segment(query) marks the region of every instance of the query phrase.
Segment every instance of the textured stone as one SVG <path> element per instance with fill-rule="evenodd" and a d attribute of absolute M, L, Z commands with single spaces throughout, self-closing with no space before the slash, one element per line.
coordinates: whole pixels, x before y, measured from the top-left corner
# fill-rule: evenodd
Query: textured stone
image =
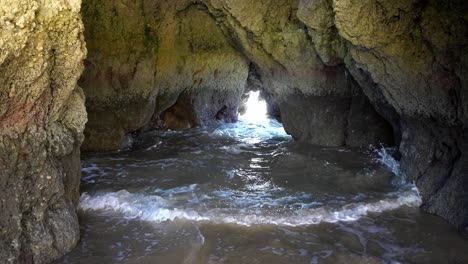
<path fill-rule="evenodd" d="M 423 200 L 423 209 L 444 217 L 462 231 L 468 224 L 468 188 L 465 164 L 466 148 L 467 118 L 466 114 L 468 86 L 467 80 L 468 26 L 465 16 L 468 12 L 468 2 L 455 0 L 449 1 L 374 1 L 337 0 L 332 2 L 335 15 L 335 25 L 339 33 L 346 41 L 349 52 L 345 60 L 347 67 L 359 83 L 378 111 L 392 123 L 395 132 L 401 135 L 400 151 L 402 155 L 402 172 L 419 187 Z"/>
<path fill-rule="evenodd" d="M 461 229 L 468 224 L 463 215 L 453 213 L 467 199 L 462 187 L 456 199 L 452 199 L 444 186 L 453 182 L 463 183 L 464 176 L 458 160 L 463 159 L 467 119 L 468 97 L 467 2 L 462 0 L 396 1 L 372 0 L 287 0 L 237 1 L 217 0 L 137 1 L 131 3 L 123 0 L 105 4 L 95 0 L 87 0 L 84 8 L 91 54 L 83 83 L 87 95 L 91 121 L 86 133 L 89 139 L 86 149 L 119 149 L 127 133 L 150 127 L 155 123 L 170 128 L 185 128 L 209 123 L 225 111 L 220 119 L 233 120 L 242 89 L 260 89 L 269 104 L 269 112 L 282 120 L 287 131 L 298 140 L 322 146 L 364 146 L 381 142 L 401 144 L 402 168 L 406 175 L 420 187 L 426 210 L 442 215 Z M 439 161 L 430 166 L 423 166 L 434 153 L 443 153 Z M 448 211 L 435 201 L 451 201 Z"/>
<path fill-rule="evenodd" d="M 241 49 L 247 58 L 251 61 L 260 77 L 265 96 L 270 104 L 269 111 L 275 117 L 284 116 L 291 117 L 282 119 L 286 129 L 295 138 L 301 141 L 324 146 L 341 146 L 346 144 L 345 135 L 350 134 L 356 135 L 351 145 L 367 146 L 380 140 L 373 138 L 369 142 L 364 134 L 360 140 L 356 138 L 359 134 L 350 132 L 346 122 L 350 109 L 349 104 L 352 100 L 351 84 L 341 63 L 345 53 L 345 47 L 336 30 L 327 15 L 332 14 L 331 7 L 325 10 L 318 4 L 294 1 L 263 1 L 255 4 L 245 1 L 203 1 L 209 10 L 228 34 L 232 42 Z M 354 107 L 353 117 L 362 121 L 354 123 L 364 123 L 367 115 L 377 115 L 368 103 L 368 108 Z M 370 126 L 382 127 L 379 122 Z M 316 23 L 307 26 L 304 21 Z M 308 14 L 313 11 L 321 14 Z M 368 112 L 356 113 L 360 110 Z M 334 35 L 336 41 L 331 41 Z"/>
<path fill-rule="evenodd" d="M 183 129 L 199 125 L 206 125 L 215 120 L 234 121 L 244 89 L 253 89 L 248 76 L 250 69 L 254 68 L 264 96 L 269 101 L 269 112 L 278 118 L 282 114 L 296 117 L 297 109 L 308 108 L 312 111 L 317 101 L 341 99 L 344 105 L 335 107 L 330 106 L 320 112 L 330 117 L 315 114 L 317 118 L 295 119 L 296 125 L 290 120 L 285 121 L 286 127 L 295 137 L 309 143 L 326 146 L 341 146 L 346 144 L 345 135 L 355 135 L 351 145 L 366 146 L 379 140 L 373 138 L 368 141 L 366 133 L 358 140 L 359 133 L 353 133 L 346 124 L 352 98 L 347 77 L 343 65 L 346 48 L 333 22 L 331 1 L 313 2 L 291 0 L 237 1 L 208 0 L 198 1 L 179 0 L 175 1 L 138 1 L 130 3 L 122 0 L 102 4 L 96 0 L 86 0 L 83 7 L 85 24 L 89 29 L 86 34 L 90 51 L 86 70 L 81 83 L 85 90 L 90 120 L 85 133 L 86 137 L 83 150 L 113 150 L 122 148 L 125 137 L 128 133 L 145 129 L 159 127 Z M 368 103 L 364 108 L 353 104 L 353 124 L 366 123 L 365 118 L 376 113 Z M 328 127 L 321 122 L 334 115 L 339 125 Z M 340 129 L 332 133 L 341 137 L 330 139 L 330 128 Z M 309 99 L 290 100 L 298 93 Z M 306 127 L 314 130 L 314 137 L 310 132 Z"/>
<path fill-rule="evenodd" d="M 312 39 L 315 50 L 323 62 L 324 63 L 329 66 L 335 66 L 342 63 L 347 51 L 345 43 L 339 35 L 334 23 L 334 17 L 332 5 L 332 0 L 300 0 L 297 12 L 298 18 L 308 27 L 308 33 Z"/>
<path fill-rule="evenodd" d="M 79 239 L 79 229 L 75 208 L 78 198 L 80 171 L 79 149 L 82 141 L 86 115 L 82 90 L 76 85 L 83 68 L 83 60 L 86 54 L 83 35 L 83 28 L 79 12 L 80 1 L 2 0 L 0 6 L 0 174 L 0 263 L 47 263 L 72 249 Z"/>
<path fill-rule="evenodd" d="M 160 91 L 158 97 L 154 120 L 162 117 L 162 123 L 164 127 L 173 128 L 167 121 L 167 117 L 172 115 L 172 122 L 175 112 L 180 122 L 185 123 L 182 128 L 207 125 L 216 120 L 222 120 L 230 122 L 237 120 L 237 109 L 246 86 L 248 74 L 248 63 L 241 53 L 235 49 L 203 5 L 186 5 L 182 11 L 178 5 L 175 9 L 179 12 L 166 12 L 159 29 L 161 37 L 160 45 L 158 51 L 158 62 L 156 66 L 158 70 L 156 77 L 157 83 L 156 88 Z M 170 10 L 170 7 L 162 6 L 163 10 Z"/>
<path fill-rule="evenodd" d="M 113 1 L 85 0 L 80 11 L 80 0 L 0 0 L 0 176 L 0 262 L 48 262 L 71 248 L 78 239 L 77 221 L 74 209 L 78 196 L 79 172 L 79 147 L 83 138 L 83 128 L 86 118 L 83 93 L 76 83 L 86 54 L 79 11 L 84 15 L 86 40 L 90 51 L 80 83 L 84 88 L 90 120 L 85 133 L 86 139 L 83 149 L 96 151 L 121 149 L 129 144 L 128 133 L 158 127 L 182 129 L 211 123 L 216 120 L 234 121 L 244 91 L 260 89 L 269 106 L 269 113 L 282 120 L 287 131 L 298 140 L 322 146 L 366 146 L 370 144 L 395 142 L 400 149 L 402 170 L 405 176 L 416 183 L 422 194 L 424 210 L 442 216 L 464 233 L 468 229 L 468 146 L 468 2 L 461 0 L 258 0 L 171 0 L 119 0 Z"/>
<path fill-rule="evenodd" d="M 83 7 L 84 21 L 87 28 L 86 36 L 90 51 L 87 61 L 86 71 L 81 80 L 87 97 L 87 105 L 90 119 L 85 133 L 86 137 L 83 149 L 93 151 L 122 149 L 126 134 L 151 127 L 184 128 L 207 124 L 219 118 L 226 121 L 232 121 L 247 81 L 248 65 L 241 53 L 234 49 L 205 7 L 184 0 L 172 1 L 114 1 L 103 3 L 93 0 L 86 0 Z M 224 109 L 230 109 L 231 113 L 225 117 L 216 114 Z M 194 104 L 183 105 L 181 101 L 192 101 Z M 182 111 L 184 115 L 176 117 L 173 113 Z M 215 99 L 209 100 L 210 94 L 217 95 Z"/>
<path fill-rule="evenodd" d="M 155 88 L 155 81 L 158 40 L 156 32 L 158 17 L 158 4 L 151 1 L 111 1 L 85 0 L 82 8 L 83 20 L 86 28 L 85 35 L 89 52 L 86 62 L 86 67 L 80 82 L 86 95 L 86 104 L 89 115 L 89 121 L 85 133 L 84 150 L 116 150 L 125 146 L 125 134 L 139 129 L 151 119 L 155 106 L 155 97 L 158 92 Z"/>

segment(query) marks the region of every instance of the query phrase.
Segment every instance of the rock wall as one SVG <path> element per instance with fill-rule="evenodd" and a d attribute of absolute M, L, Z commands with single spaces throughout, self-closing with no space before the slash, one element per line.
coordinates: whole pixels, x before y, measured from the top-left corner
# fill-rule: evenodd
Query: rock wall
<path fill-rule="evenodd" d="M 236 0 L 119 0 L 113 1 L 85 0 L 81 9 L 84 19 L 89 50 L 84 73 L 79 83 L 84 89 L 89 118 L 83 150 L 118 150 L 128 144 L 127 135 L 135 131 L 160 127 L 178 129 L 207 124 L 216 120 L 234 121 L 245 89 L 259 89 L 270 104 L 270 113 L 282 120 L 287 131 L 297 140 L 324 146 L 364 146 L 381 142 L 395 142 L 400 148 L 403 174 L 419 186 L 423 199 L 422 208 L 445 218 L 463 232 L 468 233 L 468 2 L 461 0 Z M 86 117 L 83 93 L 77 84 L 86 52 L 84 42 L 79 0 L 0 0 L 0 200 L 0 261 L 45 263 L 68 251 L 78 241 L 78 226 L 74 209 L 78 198 L 80 146 Z"/>
<path fill-rule="evenodd" d="M 371 0 L 361 1 L 343 0 L 330 3 L 335 15 L 335 26 L 340 36 L 345 40 L 348 51 L 345 59 L 346 65 L 380 113 L 391 121 L 394 127 L 400 130 L 401 138 L 400 151 L 402 155 L 402 172 L 419 187 L 423 200 L 422 208 L 429 212 L 442 216 L 464 232 L 468 232 L 468 208 L 467 131 L 468 55 L 468 2 L 459 0 L 445 1 L 434 0 L 424 1 L 379 1 Z"/>
<path fill-rule="evenodd" d="M 468 206 L 466 166 L 467 114 L 467 30 L 468 10 L 466 0 L 413 0 L 409 1 L 371 0 L 266 0 L 259 1 L 195 0 L 142 0 L 134 2 L 121 0 L 109 3 L 96 0 L 85 0 L 85 22 L 89 29 L 87 35 L 91 50 L 87 70 L 82 82 L 87 95 L 91 120 L 87 130 L 89 149 L 118 149 L 126 133 L 156 126 L 181 129 L 204 124 L 216 119 L 234 120 L 242 87 L 258 86 L 270 104 L 270 113 L 281 118 L 286 130 L 297 140 L 324 146 L 365 146 L 378 143 L 396 143 L 402 155 L 402 170 L 409 179 L 415 181 L 422 193 L 425 210 L 442 216 L 462 230 L 468 225 Z M 108 144 L 103 137 L 112 141 Z"/>
<path fill-rule="evenodd" d="M 150 120 L 155 106 L 155 96 L 158 92 L 155 88 L 155 69 L 158 40 L 155 32 L 159 15 L 152 10 L 158 6 L 152 1 L 109 1 L 88 0 L 83 1 L 82 12 L 86 30 L 85 35 L 89 52 L 85 62 L 86 68 L 80 81 L 87 98 L 86 103 L 89 121 L 85 133 L 86 140 L 83 145 L 84 150 L 115 150 L 125 147 L 128 142 L 125 137 L 127 133 L 139 129 Z"/>
<path fill-rule="evenodd" d="M 87 61 L 87 68 L 81 82 L 86 94 L 90 121 L 86 130 L 85 150 L 114 150 L 124 147 L 126 134 L 143 129 L 158 127 L 181 129 L 208 124 L 215 120 L 236 121 L 241 94 L 248 84 L 249 66 L 253 65 L 262 79 L 262 86 L 276 103 L 281 113 L 287 116 L 297 116 L 297 111 L 304 106 L 313 112 L 318 108 L 327 115 L 317 114 L 316 118 L 285 119 L 285 129 L 298 140 L 326 146 L 340 146 L 344 145 L 361 146 L 379 142 L 389 143 L 389 132 L 347 141 L 347 134 L 360 135 L 352 131 L 362 131 L 364 127 L 348 127 L 348 121 L 354 92 L 350 89 L 353 79 L 349 78 L 342 59 L 331 57 L 325 62 L 318 56 L 307 28 L 297 16 L 298 4 L 297 0 L 263 1 L 253 4 L 249 1 L 192 1 L 188 0 L 166 1 L 143 0 L 130 2 L 125 0 L 102 3 L 98 0 L 85 0 L 83 8 L 84 20 L 87 30 L 86 36 L 90 51 Z M 370 107 L 357 107 L 353 110 L 366 111 L 362 116 L 367 116 L 376 121 L 374 131 L 383 132 L 389 125 Z M 314 102 L 330 101 L 321 105 L 336 103 L 341 106 L 323 109 Z M 340 43 L 340 56 L 344 52 L 344 44 Z M 355 126 L 365 122 L 354 122 Z M 363 119 L 359 114 L 354 117 Z M 308 99 L 302 100 L 304 94 Z"/>
<path fill-rule="evenodd" d="M 278 107 L 285 128 L 296 140 L 323 146 L 365 146 L 378 143 L 391 143 L 392 131 L 385 131 L 388 126 L 387 122 L 378 116 L 373 107 L 354 107 L 353 117 L 357 120 L 352 127 L 348 125 L 348 118 L 351 114 L 351 106 L 356 94 L 362 92 L 351 89 L 355 84 L 353 78 L 349 76 L 342 59 L 338 55 L 344 52 L 344 44 L 336 44 L 337 54 L 322 59 L 316 49 L 316 44 L 311 36 L 307 27 L 300 17 L 301 4 L 298 0 L 262 1 L 255 3 L 246 0 L 234 1 L 211 0 L 203 2 L 235 45 L 239 48 L 254 65 L 261 78 L 263 86 Z M 367 117 L 377 121 L 369 124 L 373 127 L 367 134 L 358 139 L 356 131 L 365 129 L 356 127 L 360 124 L 364 124 Z M 371 135 L 372 131 L 386 132 Z M 356 115 L 355 111 L 363 111 Z M 274 106 L 270 111 L 275 112 Z M 368 121 L 365 127 L 369 127 Z"/>
<path fill-rule="evenodd" d="M 173 129 L 180 129 L 209 124 L 216 120 L 222 120 L 230 122 L 237 120 L 237 109 L 246 86 L 248 74 L 248 63 L 241 53 L 234 48 L 218 26 L 215 20 L 207 11 L 205 6 L 185 1 L 163 1 L 159 10 L 165 10 L 159 29 L 160 43 L 158 51 L 156 86 L 159 92 L 153 122 L 159 121 L 163 127 Z M 174 10 L 174 12 L 167 12 L 167 10 Z"/>
<path fill-rule="evenodd" d="M 236 121 L 237 109 L 247 79 L 248 65 L 243 55 L 232 46 L 205 7 L 185 0 L 169 1 L 150 1 L 146 0 L 132 1 L 115 1 L 85 0 L 83 6 L 84 22 L 87 28 L 86 37 L 90 52 L 86 61 L 87 66 L 80 83 L 86 93 L 89 118 L 83 149 L 90 151 L 103 151 L 120 149 L 128 142 L 125 138 L 128 133 L 144 129 L 159 127 L 181 129 L 207 124 L 217 119 L 228 121 Z"/>
<path fill-rule="evenodd" d="M 86 117 L 83 92 L 77 85 L 77 81 L 82 71 L 86 50 L 82 33 L 84 29 L 80 17 L 80 1 L 76 0 L 47 1 L 23 0 L 0 0 L 0 263 L 47 263 L 60 256 L 74 247 L 79 239 L 79 229 L 75 208 L 79 197 L 80 167 L 80 149 Z"/>

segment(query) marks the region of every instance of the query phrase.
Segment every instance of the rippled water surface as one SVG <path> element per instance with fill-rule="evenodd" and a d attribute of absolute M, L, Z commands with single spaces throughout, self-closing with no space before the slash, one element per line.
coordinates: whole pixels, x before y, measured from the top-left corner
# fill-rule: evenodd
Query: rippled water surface
<path fill-rule="evenodd" d="M 439 218 L 420 212 L 418 191 L 411 185 L 403 183 L 398 173 L 398 163 L 384 150 L 325 149 L 294 143 L 276 121 L 265 119 L 263 110 L 250 110 L 237 124 L 224 124 L 182 132 L 153 132 L 140 137 L 131 151 L 107 154 L 85 155 L 83 163 L 82 195 L 80 203 L 81 241 L 77 248 L 56 263 L 315 263 L 468 263 L 468 242 L 460 237 L 455 230 Z"/>

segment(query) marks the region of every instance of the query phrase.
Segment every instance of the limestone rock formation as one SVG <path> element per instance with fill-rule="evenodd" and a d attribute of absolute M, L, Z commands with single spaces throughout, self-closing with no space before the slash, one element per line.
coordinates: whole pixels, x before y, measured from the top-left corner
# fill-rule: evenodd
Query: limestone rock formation
<path fill-rule="evenodd" d="M 302 4 L 295 0 L 267 1 L 191 1 L 187 0 L 167 1 L 115 1 L 104 4 L 97 0 L 86 0 L 83 9 L 90 55 L 87 59 L 87 67 L 81 83 L 85 90 L 90 120 L 86 130 L 85 150 L 113 150 L 123 148 L 126 134 L 157 125 L 161 127 L 181 129 L 206 124 L 218 119 L 229 121 L 235 120 L 241 94 L 248 85 L 249 66 L 253 66 L 261 77 L 262 87 L 276 107 L 270 107 L 286 116 L 294 116 L 305 107 L 312 113 L 317 109 L 326 114 L 317 114 L 316 118 L 284 119 L 285 129 L 298 140 L 326 146 L 363 146 L 380 142 L 388 143 L 389 132 L 378 134 L 388 128 L 386 121 L 380 118 L 372 107 L 354 107 L 353 116 L 362 122 L 353 122 L 355 127 L 348 127 L 348 117 L 351 113 L 353 93 L 350 89 L 353 79 L 348 77 L 343 61 L 345 49 L 344 42 L 340 39 L 328 46 L 327 40 L 336 39 L 337 29 L 325 29 L 315 37 L 296 14 Z M 368 137 L 369 133 L 359 139 L 346 141 L 347 135 L 370 126 L 364 120 L 368 117 L 378 121 L 370 123 L 376 133 Z M 321 35 L 329 36 L 321 42 L 323 52 L 329 51 L 334 54 L 321 56 L 316 50 L 316 44 Z M 332 19 L 326 15 L 333 13 L 327 10 L 321 19 Z M 366 123 L 364 127 L 355 126 Z M 362 115 L 355 113 L 362 110 Z"/>
<path fill-rule="evenodd" d="M 85 36 L 89 52 L 86 62 L 86 67 L 80 82 L 85 92 L 89 121 L 85 134 L 86 138 L 83 148 L 87 150 L 112 150 L 119 149 L 125 146 L 125 135 L 140 128 L 150 120 L 155 102 L 155 67 L 157 44 L 157 38 L 154 32 L 158 15 L 151 12 L 154 4 L 149 1 L 133 1 L 97 1 L 87 0 L 83 1 L 82 12 L 86 29 Z"/>
<path fill-rule="evenodd" d="M 393 142 L 401 149 L 403 173 L 420 187 L 425 210 L 442 216 L 462 230 L 468 225 L 467 150 L 467 66 L 468 62 L 467 41 L 467 2 L 462 0 L 393 1 L 387 0 L 266 0 L 257 1 L 239 0 L 165 0 L 115 1 L 103 3 L 97 0 L 85 0 L 84 11 L 88 40 L 91 50 L 87 69 L 82 81 L 87 96 L 91 122 L 87 129 L 87 149 L 119 149 L 127 133 L 160 124 L 164 127 L 181 129 L 204 124 L 215 119 L 234 120 L 242 88 L 251 89 L 253 79 L 270 105 L 270 112 L 281 119 L 287 131 L 297 140 L 324 146 L 364 146 L 381 142 Z"/>
<path fill-rule="evenodd" d="M 443 217 L 463 231 L 468 227 L 468 211 L 467 128 L 468 59 L 468 2 L 455 0 L 449 1 L 432 0 L 428 1 L 377 1 L 373 0 L 359 1 L 348 0 L 340 1 L 335 0 L 333 4 L 336 28 L 345 41 L 349 51 L 345 59 L 347 67 L 359 83 L 378 111 L 400 130 L 401 138 L 400 151 L 402 155 L 402 172 L 419 187 L 423 200 L 422 208 Z"/>
<path fill-rule="evenodd" d="M 127 146 L 129 133 L 154 128 L 182 129 L 208 124 L 216 120 L 234 121 L 245 90 L 258 89 L 269 104 L 269 113 L 282 120 L 285 128 L 296 140 L 323 146 L 365 146 L 379 142 L 394 143 L 399 147 L 403 174 L 418 185 L 423 198 L 423 209 L 443 217 L 468 234 L 468 2 L 461 0 L 235 0 L 117 0 L 113 1 L 85 0 L 81 8 L 80 0 L 0 0 L 0 215 L 0 261 L 45 263 L 73 247 L 78 238 L 78 226 L 74 208 L 77 201 L 79 180 L 79 151 L 86 119 L 85 100 L 89 117 L 83 149 L 94 151 L 117 150 Z M 86 40 L 89 50 L 84 73 L 79 82 L 85 93 L 77 85 L 86 53 L 80 11 L 84 19 Z"/>
<path fill-rule="evenodd" d="M 83 7 L 84 22 L 87 28 L 86 37 L 90 52 L 87 61 L 87 66 L 81 82 L 86 94 L 89 123 L 85 132 L 86 138 L 83 149 L 93 151 L 114 150 L 123 148 L 126 134 L 149 127 L 159 126 L 178 129 L 207 124 L 217 119 L 232 121 L 236 120 L 237 106 L 244 90 L 248 72 L 248 64 L 242 54 L 234 49 L 209 13 L 201 6 L 193 4 L 189 1 L 113 1 L 104 3 L 97 0 L 85 0 Z"/>
<path fill-rule="evenodd" d="M 351 104 L 353 95 L 351 88 L 353 80 L 347 76 L 347 72 L 343 65 L 343 61 L 335 57 L 344 52 L 344 46 L 340 44 L 341 48 L 336 47 L 337 53 L 324 61 L 316 50 L 316 43 L 310 36 L 308 27 L 300 19 L 298 12 L 300 5 L 299 1 L 293 0 L 269 1 L 260 1 L 253 4 L 248 1 L 203 1 L 234 44 L 242 50 L 245 55 L 254 65 L 261 78 L 263 87 L 277 105 L 285 128 L 296 140 L 324 146 L 337 146 L 350 145 L 365 146 L 379 142 L 386 143 L 391 136 L 391 131 L 351 141 L 346 140 L 348 134 L 353 134 L 357 127 L 352 128 L 347 125 L 347 118 L 350 114 Z M 377 116 L 373 107 L 353 109 L 367 111 L 353 116 L 364 121 L 366 116 Z M 389 128 L 385 120 L 376 118 L 383 122 L 367 123 L 366 127 L 373 126 L 381 128 Z M 372 129 L 370 131 L 382 131 L 382 129 Z"/>
<path fill-rule="evenodd" d="M 161 21 L 159 32 L 160 39 L 158 51 L 156 82 L 156 87 L 159 92 L 156 109 L 153 121 L 159 120 L 162 126 L 169 129 L 186 128 L 202 125 L 206 125 L 216 120 L 222 120 L 231 122 L 237 120 L 237 109 L 246 85 L 248 74 L 248 63 L 241 53 L 233 47 L 204 6 L 191 4 L 185 1 L 174 2 L 169 3 L 161 3 L 161 10 L 171 10 L 171 4 L 173 12 L 166 12 Z"/>
<path fill-rule="evenodd" d="M 80 171 L 80 149 L 86 117 L 83 92 L 77 85 L 77 81 L 82 71 L 86 51 L 80 14 L 80 1 L 76 0 L 47 1 L 25 0 L 0 0 L 0 263 L 47 263 L 60 256 L 74 247 L 79 239 L 79 230 L 77 217 L 75 210 L 79 195 Z"/>

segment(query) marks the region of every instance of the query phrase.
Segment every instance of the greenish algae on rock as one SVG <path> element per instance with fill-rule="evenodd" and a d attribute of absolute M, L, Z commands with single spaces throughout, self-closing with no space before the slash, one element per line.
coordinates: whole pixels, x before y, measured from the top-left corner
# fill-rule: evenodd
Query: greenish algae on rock
<path fill-rule="evenodd" d="M 87 131 L 99 139 L 109 135 L 113 143 L 103 147 L 98 143 L 106 140 L 94 140 L 91 148 L 118 149 L 127 133 L 158 125 L 180 129 L 206 124 L 205 120 L 218 118 L 219 110 L 228 121 L 232 114 L 224 114 L 220 106 L 235 109 L 241 87 L 245 85 L 248 91 L 251 74 L 245 82 L 245 75 L 254 73 L 276 116 L 280 116 L 287 131 L 297 140 L 323 146 L 364 146 L 381 142 L 396 142 L 402 155 L 402 171 L 420 187 L 425 210 L 442 216 L 463 231 L 468 224 L 468 199 L 466 170 L 467 114 L 467 39 L 467 2 L 460 0 L 399 1 L 365 0 L 285 0 L 237 1 L 215 0 L 140 1 L 132 4 L 122 1 L 98 5 L 97 1 L 87 0 L 93 12 L 85 12 L 86 25 L 93 31 L 103 25 L 115 25 L 126 29 L 94 34 L 88 34 L 90 43 L 96 42 L 112 51 L 114 44 L 119 54 L 135 54 L 150 61 L 139 68 L 133 66 L 137 60 L 116 56 L 103 60 L 96 55 L 90 57 L 89 69 L 100 69 L 101 75 L 114 81 L 101 85 L 87 85 L 97 79 L 84 75 L 83 82 L 91 98 L 98 93 L 109 103 L 111 112 L 102 108 L 106 103 L 89 103 L 90 116 L 95 120 L 107 120 L 104 125 L 89 125 Z M 126 89 L 116 88 L 125 80 L 140 80 L 129 73 L 120 78 L 121 69 L 127 69 L 131 73 L 142 72 L 150 80 Z M 130 38 L 131 48 L 121 50 L 122 43 L 112 42 Z M 126 9 L 126 23 L 118 22 L 122 17 L 120 9 Z M 214 78 L 217 68 L 222 68 L 222 78 Z M 212 104 L 212 97 L 223 98 L 219 104 Z M 107 59 L 120 66 L 110 68 Z M 207 112 L 206 104 L 215 106 Z M 140 38 L 128 37 L 135 32 Z M 238 64 L 237 71 L 228 68 Z"/>
<path fill-rule="evenodd" d="M 77 85 L 77 81 L 82 71 L 86 50 L 82 33 L 84 29 L 80 15 L 80 1 L 1 0 L 0 9 L 0 204 L 0 263 L 47 263 L 61 256 L 75 246 L 79 238 L 79 229 L 77 216 L 75 210 L 79 196 L 80 168 L 80 149 L 86 117 L 83 92 Z"/>
<path fill-rule="evenodd" d="M 83 150 L 96 151 L 117 150 L 127 146 L 129 133 L 154 128 L 182 129 L 211 123 L 215 120 L 234 121 L 244 91 L 257 86 L 268 100 L 272 112 L 281 117 L 286 130 L 297 140 L 323 146 L 358 146 L 393 141 L 399 146 L 403 174 L 416 183 L 422 194 L 424 210 L 442 216 L 463 232 L 468 229 L 468 131 L 468 25 L 468 3 L 462 0 L 395 1 L 385 0 L 197 0 L 121 0 L 111 1 L 85 0 L 81 9 L 79 0 L 2 0 L 0 7 L 0 170 L 0 233 L 0 261 L 46 263 L 70 249 L 78 240 L 78 228 L 74 207 L 77 200 L 79 179 L 79 151 L 86 119 L 83 94 L 77 83 L 86 53 L 80 11 L 84 19 L 86 40 L 89 50 L 80 84 L 84 90 L 89 118 Z"/>
<path fill-rule="evenodd" d="M 330 46 L 327 40 L 337 36 L 337 31 L 323 15 L 318 31 L 323 32 L 313 39 L 312 27 L 307 27 L 295 13 L 306 4 L 293 0 L 271 1 L 190 1 L 186 0 L 168 1 L 139 1 L 132 3 L 121 1 L 103 4 L 98 1 L 86 0 L 84 6 L 84 21 L 88 30 L 86 35 L 90 51 L 86 70 L 81 83 L 85 90 L 90 119 L 86 131 L 85 150 L 115 150 L 123 147 L 128 133 L 154 127 L 177 128 L 181 129 L 206 124 L 218 119 L 232 121 L 236 119 L 236 112 L 243 91 L 247 86 L 249 69 L 253 65 L 261 76 L 262 85 L 285 116 L 295 116 L 303 108 L 291 103 L 295 97 L 315 97 L 319 100 L 330 98 L 340 98 L 341 108 L 328 107 L 328 116 L 317 115 L 317 119 L 284 120 L 285 129 L 298 140 L 326 146 L 361 145 L 389 141 L 389 132 L 385 132 L 381 137 L 377 134 L 357 140 L 347 140 L 345 135 L 353 133 L 354 128 L 347 127 L 353 97 L 350 89 L 352 80 L 347 74 L 343 61 L 345 47 L 340 38 Z M 354 109 L 365 111 L 364 116 L 373 116 L 373 126 L 386 128 L 387 124 L 371 107 Z M 320 45 L 324 51 L 320 54 L 316 51 L 318 39 L 326 35 Z M 312 100 L 301 101 L 309 107 L 316 106 Z M 326 122 L 331 118 L 337 122 Z M 327 51 L 334 54 L 323 54 Z"/>

